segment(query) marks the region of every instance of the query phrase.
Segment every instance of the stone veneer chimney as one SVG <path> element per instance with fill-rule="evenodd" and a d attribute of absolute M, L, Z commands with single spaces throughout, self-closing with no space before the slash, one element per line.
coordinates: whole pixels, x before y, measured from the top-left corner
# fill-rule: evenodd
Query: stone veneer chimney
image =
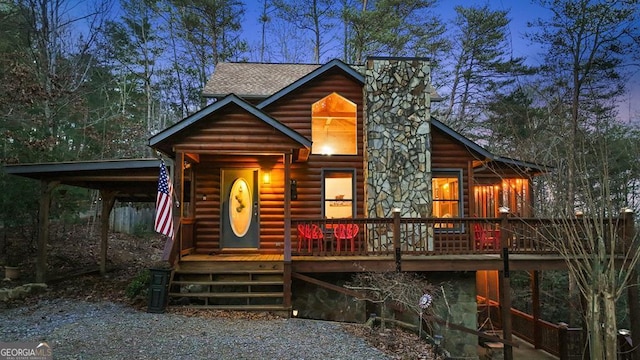
<path fill-rule="evenodd" d="M 403 217 L 431 216 L 431 171 L 430 108 L 430 64 L 426 58 L 391 58 L 375 57 L 367 59 L 365 73 L 364 97 L 365 101 L 364 110 L 366 161 L 366 194 L 368 217 L 390 217 L 394 208 L 399 208 Z"/>

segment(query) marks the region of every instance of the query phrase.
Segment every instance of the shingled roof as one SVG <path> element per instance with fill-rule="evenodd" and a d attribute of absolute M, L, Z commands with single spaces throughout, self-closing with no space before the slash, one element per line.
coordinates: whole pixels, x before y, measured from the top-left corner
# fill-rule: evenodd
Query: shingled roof
<path fill-rule="evenodd" d="M 243 98 L 266 98 L 299 79 L 321 66 L 316 64 L 277 64 L 255 63 L 218 63 L 214 72 L 203 90 L 203 96 L 208 97 L 223 97 L 232 93 Z"/>

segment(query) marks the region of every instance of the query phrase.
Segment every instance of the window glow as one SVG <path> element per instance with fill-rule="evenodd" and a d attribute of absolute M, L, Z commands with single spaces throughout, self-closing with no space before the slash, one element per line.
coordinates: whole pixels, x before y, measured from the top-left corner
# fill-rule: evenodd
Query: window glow
<path fill-rule="evenodd" d="M 353 155 L 357 154 L 357 105 L 336 93 L 332 93 L 312 105 L 312 139 L 313 143 L 312 154 L 323 154 L 327 155 L 336 154 Z"/>

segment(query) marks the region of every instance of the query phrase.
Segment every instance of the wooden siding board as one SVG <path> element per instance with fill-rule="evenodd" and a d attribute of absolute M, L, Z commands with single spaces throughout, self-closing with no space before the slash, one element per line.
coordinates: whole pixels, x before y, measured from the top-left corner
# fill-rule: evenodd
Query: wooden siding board
<path fill-rule="evenodd" d="M 463 211 L 465 216 L 471 216 L 470 211 L 470 197 L 468 184 L 472 184 L 472 175 L 469 171 L 469 163 L 477 158 L 471 153 L 469 149 L 462 144 L 436 128 L 432 127 L 432 156 L 431 161 L 433 170 L 436 171 L 439 169 L 461 169 L 463 182 L 460 186 L 463 191 Z"/>
<path fill-rule="evenodd" d="M 190 130 L 174 145 L 174 149 L 196 152 L 200 150 L 209 150 L 249 152 L 254 151 L 260 153 L 267 151 L 283 152 L 302 147 L 298 143 L 266 123 L 236 106 L 231 106 L 227 109 L 213 114 L 195 128 Z"/>

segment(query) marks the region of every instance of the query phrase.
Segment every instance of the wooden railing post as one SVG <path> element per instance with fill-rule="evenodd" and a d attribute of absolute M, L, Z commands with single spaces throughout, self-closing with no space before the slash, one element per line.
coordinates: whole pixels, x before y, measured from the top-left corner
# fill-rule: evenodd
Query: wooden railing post
<path fill-rule="evenodd" d="M 568 359 L 568 324 L 560 322 L 562 323 L 558 323 L 558 334 L 559 354 L 559 359 L 564 360 Z"/>
<path fill-rule="evenodd" d="M 631 245 L 632 247 L 635 234 L 635 230 L 634 213 L 632 209 L 626 208 L 621 211 L 622 223 L 622 242 L 624 245 L 624 250 L 628 252 L 629 251 L 634 251 L 637 249 L 630 249 Z"/>
<path fill-rule="evenodd" d="M 400 236 L 400 229 L 401 225 L 400 218 L 400 208 L 393 208 L 393 240 L 395 257 L 396 271 L 399 272 L 401 271 L 401 257 Z"/>

